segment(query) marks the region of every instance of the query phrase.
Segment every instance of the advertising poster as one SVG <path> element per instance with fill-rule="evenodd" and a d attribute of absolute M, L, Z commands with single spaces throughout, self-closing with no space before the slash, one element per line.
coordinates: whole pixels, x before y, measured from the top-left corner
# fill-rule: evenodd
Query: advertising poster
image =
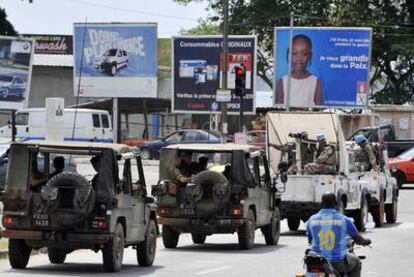
<path fill-rule="evenodd" d="M 25 38 L 5 37 L 0 37 L 0 109 L 20 109 L 26 107 L 26 101 L 29 97 L 29 92 L 32 68 L 33 48 L 34 43 L 32 39 Z"/>
<path fill-rule="evenodd" d="M 35 45 L 34 54 L 48 54 L 69 55 L 73 55 L 73 40 L 71 35 L 57 35 L 35 34 L 25 34 L 22 36 L 35 39 Z"/>
<path fill-rule="evenodd" d="M 157 25 L 154 23 L 110 23 L 106 24 L 90 23 L 86 24 L 82 23 L 75 23 L 74 28 L 74 94 L 87 97 L 157 97 Z"/>
<path fill-rule="evenodd" d="M 222 88 L 223 54 L 223 40 L 221 36 L 182 36 L 180 37 L 174 37 L 172 41 L 173 52 L 172 61 L 173 67 L 172 69 L 173 81 L 172 111 L 179 113 L 201 113 L 205 114 L 221 112 L 221 105 L 226 105 L 230 114 L 239 112 L 239 97 L 234 96 L 235 80 L 235 75 L 234 70 L 235 66 L 244 66 L 246 69 L 246 95 L 244 96 L 243 109 L 245 113 L 254 113 L 254 99 L 253 95 L 256 72 L 256 36 L 229 36 L 228 75 L 227 85 L 231 92 L 231 98 L 230 102 L 221 102 L 220 99 L 216 99 L 218 89 Z"/>
<path fill-rule="evenodd" d="M 363 107 L 367 105 L 369 86 L 369 75 L 371 48 L 371 41 L 372 29 L 368 28 L 293 28 L 291 58 L 290 85 L 288 75 L 290 36 L 290 28 L 275 28 L 274 54 L 275 58 L 275 77 L 274 89 L 276 105 L 295 107 Z M 287 96 L 290 91 L 289 102 Z"/>

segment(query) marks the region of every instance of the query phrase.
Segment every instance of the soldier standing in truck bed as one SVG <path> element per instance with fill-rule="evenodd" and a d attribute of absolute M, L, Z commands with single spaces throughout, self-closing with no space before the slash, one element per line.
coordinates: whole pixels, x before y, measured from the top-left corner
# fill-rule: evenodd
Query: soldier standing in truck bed
<path fill-rule="evenodd" d="M 308 164 L 304 166 L 305 174 L 332 174 L 336 172 L 336 168 L 337 162 L 335 147 L 333 144 L 327 144 L 325 135 L 321 133 L 317 135 L 318 145 L 316 152 L 316 158 L 314 162 Z"/>

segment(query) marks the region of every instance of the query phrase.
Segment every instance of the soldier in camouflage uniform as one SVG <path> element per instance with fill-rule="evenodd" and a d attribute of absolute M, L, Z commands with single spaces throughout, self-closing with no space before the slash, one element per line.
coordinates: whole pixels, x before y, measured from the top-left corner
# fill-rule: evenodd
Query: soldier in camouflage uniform
<path fill-rule="evenodd" d="M 336 172 L 336 167 L 337 163 L 336 154 L 335 148 L 333 144 L 329 144 L 326 142 L 326 138 L 324 134 L 318 134 L 317 137 L 318 142 L 318 146 L 316 152 L 316 158 L 314 162 L 307 164 L 304 168 L 305 174 L 311 174 L 309 175 L 320 174 L 332 174 Z"/>
<path fill-rule="evenodd" d="M 361 163 L 364 167 L 364 171 L 369 171 L 373 168 L 376 172 L 380 170 L 377 160 L 372 147 L 370 143 L 369 143 L 364 135 L 356 135 L 354 138 L 355 142 L 361 147 L 361 150 L 356 154 L 355 161 L 361 165 Z"/>

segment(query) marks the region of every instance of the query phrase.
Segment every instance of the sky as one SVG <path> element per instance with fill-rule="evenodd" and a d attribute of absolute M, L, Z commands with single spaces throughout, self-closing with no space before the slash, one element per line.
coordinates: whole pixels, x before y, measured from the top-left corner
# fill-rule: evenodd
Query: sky
<path fill-rule="evenodd" d="M 206 11 L 207 1 L 200 3 L 194 3 L 186 6 L 180 5 L 171 0 L 34 0 L 30 5 L 29 0 L 0 0 L 0 7 L 5 9 L 9 20 L 18 32 L 24 34 L 73 34 L 73 22 L 158 22 L 158 37 L 168 37 L 179 34 L 180 30 L 194 27 L 198 25 L 197 19 L 204 17 L 208 15 L 208 11 Z"/>

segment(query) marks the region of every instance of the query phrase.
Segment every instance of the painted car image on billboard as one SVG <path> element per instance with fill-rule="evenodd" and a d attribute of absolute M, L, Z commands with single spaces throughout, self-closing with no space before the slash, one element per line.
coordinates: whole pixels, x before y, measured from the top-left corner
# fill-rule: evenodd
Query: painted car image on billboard
<path fill-rule="evenodd" d="M 363 107 L 367 105 L 369 86 L 369 73 L 371 49 L 371 40 L 372 28 L 333 28 L 323 27 L 319 28 L 309 27 L 294 27 L 292 33 L 292 38 L 288 27 L 281 28 L 275 28 L 274 49 L 275 64 L 274 89 L 276 105 L 295 107 Z M 289 61 L 290 63 L 290 75 L 289 72 Z M 292 45 L 292 49 L 288 48 Z"/>
<path fill-rule="evenodd" d="M 172 98 L 173 104 L 173 111 L 183 113 L 218 113 L 221 109 L 221 105 L 227 105 L 229 113 L 239 113 L 239 98 L 232 93 L 230 102 L 221 102 L 216 99 L 217 90 L 222 87 L 222 73 L 224 69 L 222 47 L 223 40 L 221 36 L 179 36 L 172 39 L 173 66 L 172 70 L 173 80 L 173 93 Z M 253 96 L 256 67 L 256 36 L 229 36 L 229 47 L 227 76 L 227 86 L 230 90 L 235 88 L 235 75 L 234 70 L 235 66 L 244 66 L 246 69 L 246 94 L 244 98 L 243 110 L 247 113 L 254 113 L 254 98 Z"/>
<path fill-rule="evenodd" d="M 4 37 L 0 37 L 0 109 L 19 109 L 24 108 L 29 95 L 30 81 L 34 43 L 33 39 L 27 38 Z"/>
<path fill-rule="evenodd" d="M 99 23 L 90 23 L 86 24 L 76 23 L 74 26 L 74 51 L 75 55 L 74 78 L 74 94 L 87 97 L 157 97 L 157 78 L 158 74 L 157 61 L 157 25 L 154 23 L 109 23 L 105 24 Z"/>

